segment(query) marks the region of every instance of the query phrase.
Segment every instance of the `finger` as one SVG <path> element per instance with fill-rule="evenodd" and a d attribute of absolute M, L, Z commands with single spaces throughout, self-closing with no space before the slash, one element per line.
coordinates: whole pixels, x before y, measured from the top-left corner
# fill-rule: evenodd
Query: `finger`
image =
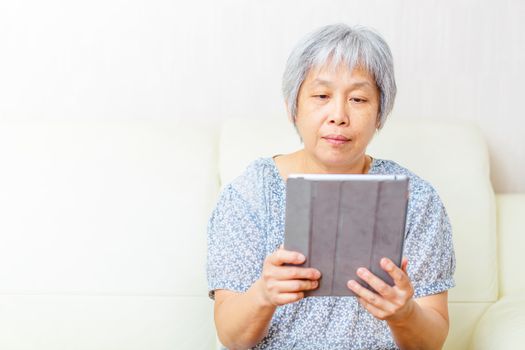
<path fill-rule="evenodd" d="M 358 297 L 358 300 L 361 305 L 369 312 L 375 317 L 381 320 L 383 320 L 387 317 L 388 313 L 381 309 L 369 303 L 365 300 L 362 298 Z"/>
<path fill-rule="evenodd" d="M 391 276 L 396 286 L 404 289 L 410 285 L 410 281 L 405 271 L 395 265 L 390 259 L 386 258 L 382 258 L 380 262 L 380 266 Z"/>
<path fill-rule="evenodd" d="M 299 292 L 295 293 L 286 293 L 278 294 L 275 298 L 274 302 L 279 305 L 284 305 L 290 303 L 296 302 L 304 298 L 304 293 L 302 292 Z"/>
<path fill-rule="evenodd" d="M 385 300 L 379 295 L 373 292 L 362 286 L 354 280 L 350 280 L 347 285 L 357 296 L 363 299 L 368 303 L 377 307 L 383 309 L 385 304 Z"/>
<path fill-rule="evenodd" d="M 407 273 L 408 263 L 408 259 L 405 257 L 403 257 L 401 265 L 401 269 L 406 273 Z"/>
<path fill-rule="evenodd" d="M 287 263 L 290 264 L 300 264 L 304 263 L 306 259 L 304 255 L 298 252 L 291 251 L 284 249 L 279 249 L 274 252 L 268 256 L 268 261 L 273 265 L 279 266 Z"/>
<path fill-rule="evenodd" d="M 357 271 L 357 275 L 366 282 L 377 292 L 383 297 L 388 298 L 394 293 L 393 288 L 378 277 L 365 268 L 359 268 Z"/>
<path fill-rule="evenodd" d="M 318 281 L 304 280 L 287 280 L 285 281 L 281 281 L 277 282 L 276 286 L 276 290 L 280 293 L 294 293 L 311 290 L 318 288 Z"/>
<path fill-rule="evenodd" d="M 321 277 L 321 273 L 317 269 L 311 268 L 298 267 L 290 266 L 281 266 L 273 269 L 273 278 L 280 280 L 295 280 L 302 279 L 313 280 L 317 280 Z"/>

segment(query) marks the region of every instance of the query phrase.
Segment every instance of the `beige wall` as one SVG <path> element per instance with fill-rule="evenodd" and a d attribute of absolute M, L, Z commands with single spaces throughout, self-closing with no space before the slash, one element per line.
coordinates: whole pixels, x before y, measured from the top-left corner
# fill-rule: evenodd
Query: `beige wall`
<path fill-rule="evenodd" d="M 294 43 L 307 32 L 323 24 L 341 22 L 369 25 L 379 30 L 390 44 L 394 55 L 399 92 L 392 118 L 464 120 L 478 125 L 487 138 L 491 157 L 493 185 L 498 192 L 525 191 L 525 114 L 521 108 L 525 89 L 525 1 L 369 1 L 339 0 L 335 1 L 275 0 L 198 1 L 188 2 L 132 0 L 126 2 L 114 0 L 97 0 L 88 2 L 20 0 L 0 2 L 0 119 L 145 119 L 197 118 L 215 122 L 230 116 L 258 118 L 285 114 L 280 92 L 280 79 L 286 58 Z"/>

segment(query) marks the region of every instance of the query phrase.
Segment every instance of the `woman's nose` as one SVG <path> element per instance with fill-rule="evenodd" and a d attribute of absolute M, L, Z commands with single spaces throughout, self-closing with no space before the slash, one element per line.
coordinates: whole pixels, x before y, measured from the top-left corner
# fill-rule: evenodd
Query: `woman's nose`
<path fill-rule="evenodd" d="M 345 125 L 349 124 L 349 119 L 348 112 L 346 108 L 344 101 L 334 101 L 334 103 L 333 107 L 329 116 L 329 122 L 332 123 L 339 125 Z"/>

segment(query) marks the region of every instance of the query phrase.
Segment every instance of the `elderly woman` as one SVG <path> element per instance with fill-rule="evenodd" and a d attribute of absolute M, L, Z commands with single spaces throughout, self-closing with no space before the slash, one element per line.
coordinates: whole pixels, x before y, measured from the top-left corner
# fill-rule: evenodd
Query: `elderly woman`
<path fill-rule="evenodd" d="M 450 224 L 444 207 L 435 189 L 427 182 L 394 161 L 373 158 L 366 154 L 366 149 L 375 132 L 382 127 L 393 106 L 396 90 L 391 52 L 387 44 L 379 35 L 367 28 L 342 25 L 329 25 L 307 36 L 293 51 L 288 60 L 283 79 L 283 90 L 289 117 L 294 124 L 304 144 L 303 148 L 293 153 L 257 159 L 237 178 L 223 189 L 208 225 L 208 277 L 210 296 L 215 299 L 215 324 L 221 342 L 231 349 L 438 349 L 442 347 L 448 332 L 447 290 L 454 286 L 453 276 L 455 263 Z M 390 286 L 365 268 L 359 268 L 356 274 L 373 288 L 374 293 L 351 279 L 346 286 L 358 296 L 338 297 L 304 297 L 304 291 L 316 289 L 321 274 L 317 269 L 297 266 L 306 260 L 300 253 L 284 250 L 285 182 L 290 173 L 387 174 L 403 174 L 409 177 L 409 196 L 403 258 L 400 268 L 387 258 L 382 258 L 379 265 L 394 279 L 394 285 Z"/>

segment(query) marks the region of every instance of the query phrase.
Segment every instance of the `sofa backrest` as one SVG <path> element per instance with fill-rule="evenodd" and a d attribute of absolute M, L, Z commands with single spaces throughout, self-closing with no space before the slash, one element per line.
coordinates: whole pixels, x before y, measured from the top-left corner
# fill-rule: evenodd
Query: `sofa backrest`
<path fill-rule="evenodd" d="M 525 217 L 525 193 L 501 194 L 497 196 L 498 208 L 498 248 L 500 279 L 500 296 L 521 296 L 525 295 L 525 279 L 522 267 L 523 251 L 523 247 L 525 247 L 525 229 L 521 220 Z"/>
<path fill-rule="evenodd" d="M 205 275 L 206 245 L 206 224 L 218 190 L 217 172 L 217 131 L 204 124 L 172 122 L 145 122 L 137 121 L 115 122 L 1 122 L 0 128 L 0 349 L 7 349 L 169 349 L 212 349 L 216 342 L 213 321 L 213 303 L 208 299 Z"/>
<path fill-rule="evenodd" d="M 496 246 L 496 219 L 495 200 L 489 177 L 489 161 L 486 145 L 478 129 L 470 124 L 447 122 L 426 122 L 389 120 L 383 129 L 374 138 L 368 150 L 374 157 L 394 160 L 432 183 L 439 193 L 447 209 L 453 228 L 454 241 L 457 259 L 457 267 L 455 277 L 457 286 L 450 291 L 448 299 L 452 302 L 494 302 L 498 295 L 498 282 Z M 220 139 L 220 161 L 219 165 L 221 184 L 227 183 L 240 174 L 249 162 L 258 157 L 290 152 L 300 148 L 299 139 L 292 125 L 285 119 L 248 120 L 232 119 L 223 124 Z"/>

